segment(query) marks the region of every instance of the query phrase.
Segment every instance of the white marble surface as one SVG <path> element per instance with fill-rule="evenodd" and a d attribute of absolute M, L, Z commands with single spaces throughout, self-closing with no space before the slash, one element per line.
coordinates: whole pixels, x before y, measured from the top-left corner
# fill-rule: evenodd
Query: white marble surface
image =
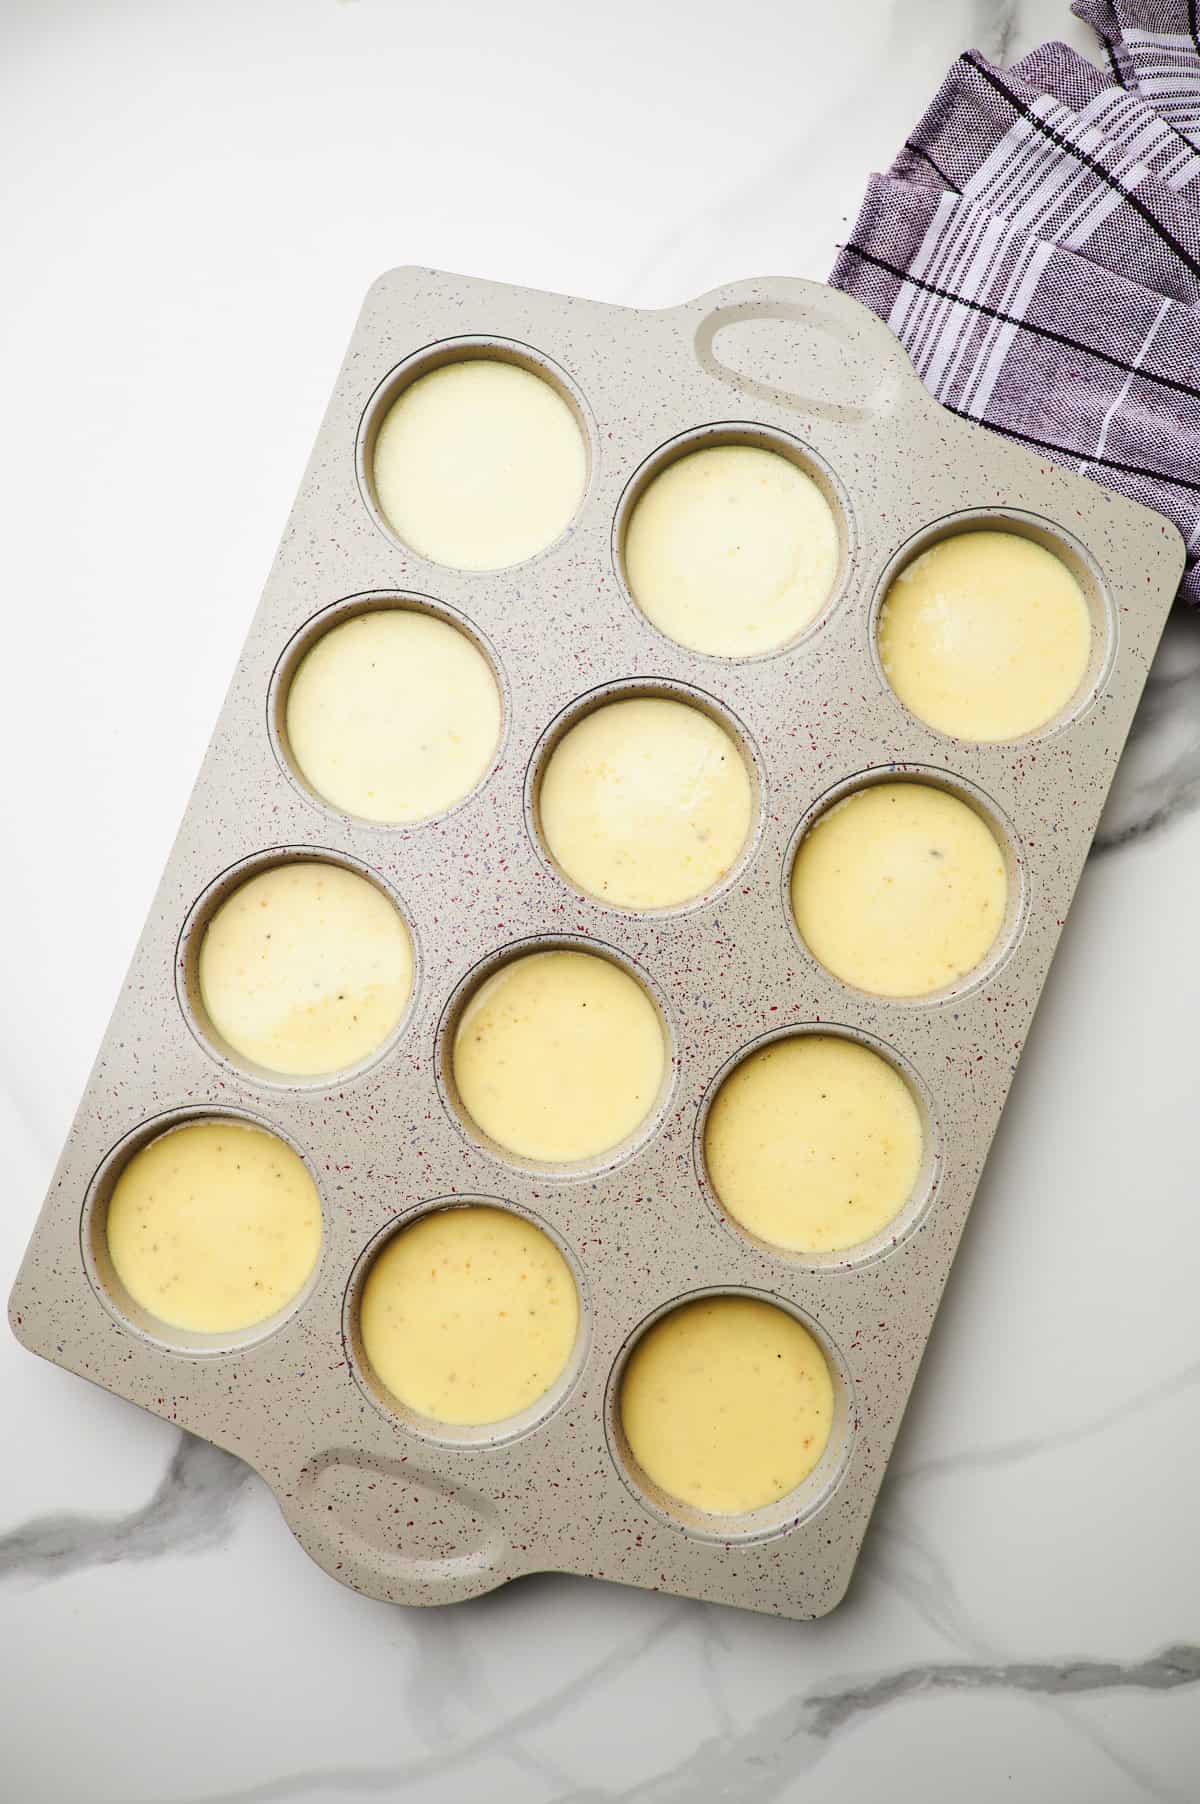
<path fill-rule="evenodd" d="M 1173 624 L 1035 1027 L 849 1601 L 824 1623 L 799 1626 L 571 1579 L 531 1579 L 472 1606 L 410 1614 L 345 1592 L 305 1559 L 263 1487 L 231 1459 L 0 1340 L 0 1795 L 14 1804 L 350 1804 L 354 1799 L 541 1804 L 849 1804 L 890 1792 L 936 1800 L 1194 1800 L 1200 1793 L 1200 1472 L 1195 1030 L 1200 984 L 1200 619 Z M 9 1175 L 0 1223 L 0 1282 L 7 1291 L 144 914 L 365 286 L 382 267 L 411 260 L 623 302 L 659 305 L 751 273 L 824 274 L 869 169 L 883 165 L 960 47 L 1009 58 L 1048 34 L 1090 43 L 1061 0 L 714 4 L 339 0 L 9 0 L 0 13 L 0 134 L 9 185 L 2 321 L 5 638 L 0 727 L 5 1028 L 0 1081 Z"/>

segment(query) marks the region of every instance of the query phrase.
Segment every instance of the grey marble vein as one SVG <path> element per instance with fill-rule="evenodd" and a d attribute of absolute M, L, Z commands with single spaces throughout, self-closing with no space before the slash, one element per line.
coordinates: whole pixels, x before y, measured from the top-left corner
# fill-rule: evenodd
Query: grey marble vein
<path fill-rule="evenodd" d="M 1068 1662 L 966 1662 L 921 1664 L 844 1688 L 819 1691 L 777 1707 L 740 1735 L 711 1738 L 675 1767 L 619 1794 L 591 1787 L 555 1799 L 554 1804 L 613 1804 L 618 1795 L 622 1804 L 709 1804 L 718 1797 L 726 1804 L 771 1804 L 782 1797 L 798 1774 L 812 1765 L 837 1734 L 865 1715 L 913 1696 L 974 1691 L 1005 1691 L 1057 1698 L 1127 1687 L 1160 1691 L 1200 1683 L 1200 1646 L 1171 1647 L 1143 1662 L 1127 1663 L 1080 1660 Z"/>
<path fill-rule="evenodd" d="M 1154 833 L 1200 806 L 1200 613 L 1175 609 L 1156 657 L 1092 848 L 1093 857 L 1108 854 Z"/>
<path fill-rule="evenodd" d="M 550 1721 L 695 1619 L 704 1606 L 678 1601 L 659 1616 L 651 1630 L 619 1645 L 550 1695 L 498 1722 L 494 1727 L 436 1751 L 404 1761 L 375 1765 L 329 1765 L 280 1776 L 247 1787 L 171 1800 L 171 1804 L 278 1804 L 336 1790 L 346 1797 L 390 1796 L 406 1785 L 454 1771 L 490 1755 L 511 1756 L 524 1737 Z M 487 1607 L 489 1599 L 480 1599 L 475 1607 Z M 574 1794 L 561 1793 L 564 1802 Z M 123 1798 L 110 1804 L 129 1804 Z"/>
<path fill-rule="evenodd" d="M 990 61 L 999 65 L 1007 65 L 1013 40 L 1018 28 L 1018 0 L 975 0 L 970 36 L 971 43 L 982 51 Z"/>
<path fill-rule="evenodd" d="M 627 1804 L 697 1804 L 718 1797 L 733 1804 L 766 1804 L 778 1798 L 798 1771 L 811 1763 L 832 1738 L 862 1716 L 913 1696 L 984 1691 L 1003 1691 L 1063 1697 L 1119 1689 L 1165 1691 L 1200 1683 L 1200 1645 L 1173 1646 L 1144 1660 L 1127 1662 L 1095 1660 L 925 1663 L 833 1690 L 818 1691 L 775 1708 L 741 1736 L 706 1742 L 678 1767 L 623 1794 Z M 600 1804 L 606 1793 L 584 1791 L 560 1800 L 555 1804 Z"/>
<path fill-rule="evenodd" d="M 1081 1658 L 1059 1662 L 1036 1661 L 970 1662 L 918 1665 L 847 1689 L 815 1695 L 803 1703 L 803 1727 L 807 1733 L 826 1739 L 858 1715 L 916 1693 L 955 1692 L 999 1689 L 1056 1696 L 1120 1689 L 1167 1691 L 1200 1683 L 1200 1643 L 1175 1644 L 1142 1660 L 1124 1661 Z"/>
<path fill-rule="evenodd" d="M 1054 1451 L 1087 1440 L 1147 1408 L 1193 1388 L 1200 1382 L 1200 1359 L 1165 1379 L 1159 1380 L 1084 1422 L 1036 1435 L 1017 1437 L 1009 1441 L 935 1457 L 909 1465 L 898 1464 L 889 1471 L 886 1486 L 889 1492 L 904 1484 L 967 1470 L 1005 1465 L 1047 1451 Z"/>
<path fill-rule="evenodd" d="M 405 1719 L 423 1745 L 431 1751 L 456 1744 L 464 1715 L 474 1714 L 475 1718 L 502 1715 L 503 1699 L 489 1681 L 488 1668 L 479 1652 L 479 1616 L 502 1602 L 496 1594 L 475 1600 L 474 1608 L 434 1610 L 403 1614 L 420 1654 L 406 1684 Z M 502 1751 L 512 1765 L 549 1786 L 566 1786 L 570 1774 L 544 1755 L 515 1740 Z M 546 1575 L 536 1575 L 527 1581 L 526 1594 L 540 1584 L 553 1583 Z M 508 1677 L 508 1666 L 502 1664 L 498 1673 L 502 1686 Z"/>
<path fill-rule="evenodd" d="M 979 1667 L 994 1668 L 1003 1663 L 1004 1650 L 975 1621 L 964 1604 L 949 1565 L 913 1523 L 902 1524 L 894 1505 L 877 1513 L 862 1564 L 879 1583 L 899 1594 L 926 1624 Z M 1067 1732 L 1091 1745 L 1100 1756 L 1159 1804 L 1194 1804 L 1194 1798 L 1147 1769 L 1102 1725 L 1070 1709 L 1070 1694 L 1045 1690 L 1034 1702 L 1057 1719 Z"/>
<path fill-rule="evenodd" d="M 699 1804 L 774 1804 L 800 1772 L 812 1765 L 835 1737 L 862 1717 L 911 1697 L 996 1691 L 1060 1699 L 1121 1690 L 1166 1693 L 1200 1684 L 1200 1644 L 1175 1644 L 1140 1660 L 1066 1659 L 1059 1661 L 970 1661 L 921 1663 L 792 1699 L 763 1714 L 748 1730 L 709 1737 L 678 1764 L 623 1791 L 591 1786 L 558 1793 L 552 1804 Z M 630 1657 L 624 1648 L 573 1684 L 488 1733 L 433 1756 L 387 1764 L 323 1766 L 289 1774 L 248 1787 L 181 1800 L 179 1804 L 281 1804 L 322 1795 L 344 1798 L 397 1797 L 422 1778 L 448 1775 L 488 1753 L 506 1752 L 509 1742 L 561 1711 L 571 1694 L 600 1681 L 604 1670 Z M 644 1645 L 679 1624 L 676 1617 Z"/>
<path fill-rule="evenodd" d="M 964 1606 L 949 1564 L 912 1524 L 903 1522 L 895 1505 L 877 1512 L 860 1563 L 863 1570 L 904 1599 L 920 1620 L 950 1645 L 977 1662 L 995 1661 L 1001 1651 L 985 1637 Z"/>
<path fill-rule="evenodd" d="M 170 1553 L 190 1552 L 220 1544 L 230 1532 L 235 1506 L 252 1475 L 249 1466 L 222 1450 L 185 1432 L 160 1483 L 147 1503 L 121 1516 L 66 1512 L 39 1516 L 0 1537 L 0 1576 L 47 1580 L 121 1560 L 139 1561 Z"/>

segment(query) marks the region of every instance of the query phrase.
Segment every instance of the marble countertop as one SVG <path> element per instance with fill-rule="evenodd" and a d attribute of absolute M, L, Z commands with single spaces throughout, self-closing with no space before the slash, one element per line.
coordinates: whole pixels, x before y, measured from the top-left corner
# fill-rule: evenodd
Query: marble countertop
<path fill-rule="evenodd" d="M 239 1463 L 0 1339 L 0 1748 L 0 1791 L 15 1804 L 458 1804 L 477 1798 L 525 1804 L 849 1804 L 893 1790 L 924 1799 L 1193 1800 L 1200 1794 L 1200 1616 L 1195 1043 L 1200 839 L 1200 618 L 1171 624 L 1015 1085 L 850 1596 L 826 1621 L 797 1625 L 569 1578 L 531 1578 L 469 1606 L 411 1613 L 357 1597 L 307 1561 L 263 1486 Z M 3 289 L 6 650 L 2 708 L 5 1016 L 0 1091 L 10 1171 L 0 1225 L 0 1283 L 7 1292 L 143 918 L 366 285 L 384 266 L 415 261 L 625 303 L 659 306 L 754 273 L 825 275 L 870 169 L 884 166 L 954 54 L 970 42 L 1003 61 L 1053 34 L 1095 51 L 1063 1 L 876 0 L 820 11 L 775 0 L 572 8 L 538 0 L 410 6 L 378 0 L 228 0 L 164 7 L 147 0 L 9 0 L 0 29 L 0 137 L 20 184 L 6 211 L 11 277 Z"/>

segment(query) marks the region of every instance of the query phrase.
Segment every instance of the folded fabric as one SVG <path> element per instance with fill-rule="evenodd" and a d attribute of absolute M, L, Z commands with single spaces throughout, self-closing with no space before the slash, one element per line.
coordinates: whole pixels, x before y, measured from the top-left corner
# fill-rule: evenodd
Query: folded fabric
<path fill-rule="evenodd" d="M 1073 0 L 1072 11 L 1095 29 L 1103 44 L 1118 84 L 1134 90 L 1174 128 L 1192 139 L 1200 139 L 1200 27 L 1195 0 Z"/>
<path fill-rule="evenodd" d="M 1115 204 L 1113 185 L 1135 168 L 1144 170 L 1146 192 L 1138 195 L 1143 205 L 1162 215 L 1166 227 L 1194 245 L 1198 234 L 1196 217 L 1181 209 L 1175 192 L 1200 176 L 1200 153 L 1137 95 L 1105 85 L 1099 71 L 1063 44 L 1048 44 L 1003 72 L 969 51 L 952 67 L 941 90 L 893 165 L 894 174 L 934 172 L 946 185 L 961 190 L 973 184 L 976 197 L 992 204 L 1007 196 L 1028 212 L 1043 194 L 1066 208 L 1090 196 Z M 1072 215 L 1062 213 L 1068 230 Z"/>
<path fill-rule="evenodd" d="M 1072 0 L 1072 11 L 1091 25 L 1099 37 L 1117 85 L 1124 88 L 1135 87 L 1134 73 L 1121 37 L 1121 27 L 1114 7 L 1109 0 Z"/>
<path fill-rule="evenodd" d="M 942 403 L 1170 516 L 1189 544 L 1182 595 L 1200 605 L 1200 151 L 1141 87 L 1144 70 L 1162 70 L 1161 41 L 1186 7 L 1079 1 L 1076 8 L 1101 29 L 1111 54 L 1106 74 L 1062 44 L 1046 44 L 1004 70 L 972 51 L 959 58 L 887 174 L 872 177 L 860 216 L 835 265 L 830 282 L 862 300 L 897 332 L 925 383 Z M 1200 143 L 1200 49 L 1188 35 L 1191 89 Z M 1146 36 L 1155 35 L 1160 60 L 1147 59 Z"/>

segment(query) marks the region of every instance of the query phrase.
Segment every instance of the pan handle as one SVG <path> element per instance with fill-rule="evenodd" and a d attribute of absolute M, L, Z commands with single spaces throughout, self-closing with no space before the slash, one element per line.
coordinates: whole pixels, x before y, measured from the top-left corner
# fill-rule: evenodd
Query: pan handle
<path fill-rule="evenodd" d="M 423 1470 L 408 1459 L 381 1457 L 353 1448 L 334 1448 L 303 1466 L 292 1486 L 276 1495 L 289 1526 L 309 1556 L 335 1577 L 355 1589 L 382 1600 L 422 1605 L 449 1603 L 489 1592 L 524 1569 L 514 1562 L 494 1505 L 476 1492 Z"/>
<path fill-rule="evenodd" d="M 747 399 L 798 409 L 833 425 L 865 422 L 890 415 L 901 404 L 937 406 L 923 388 L 903 347 L 884 324 L 860 302 L 824 285 L 795 279 L 734 284 L 705 295 L 695 302 L 694 351 L 700 367 Z"/>

